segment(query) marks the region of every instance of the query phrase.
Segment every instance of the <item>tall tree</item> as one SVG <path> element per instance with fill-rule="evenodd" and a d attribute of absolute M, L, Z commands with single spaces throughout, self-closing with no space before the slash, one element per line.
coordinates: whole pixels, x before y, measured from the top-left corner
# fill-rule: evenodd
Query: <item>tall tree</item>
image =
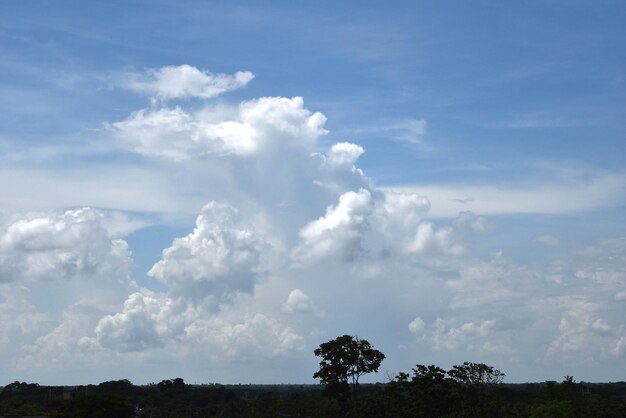
<path fill-rule="evenodd" d="M 314 373 L 313 377 L 320 380 L 326 387 L 327 392 L 335 396 L 340 397 L 347 394 L 350 380 L 355 393 L 357 391 L 359 377 L 367 373 L 376 372 L 379 368 L 381 363 L 385 357 L 383 353 L 373 347 L 368 341 L 354 336 L 344 335 L 320 345 L 314 352 L 315 355 L 322 358 L 319 371 Z"/>
<path fill-rule="evenodd" d="M 459 383 L 469 385 L 498 384 L 502 382 L 505 376 L 505 374 L 499 370 L 485 364 L 481 363 L 464 362 L 462 365 L 454 365 L 452 369 L 447 374 L 454 380 Z"/>

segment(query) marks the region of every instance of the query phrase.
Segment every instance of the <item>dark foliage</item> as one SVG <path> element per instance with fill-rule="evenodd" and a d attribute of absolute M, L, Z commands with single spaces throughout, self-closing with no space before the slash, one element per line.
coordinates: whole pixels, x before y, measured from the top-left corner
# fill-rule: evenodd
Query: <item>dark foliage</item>
<path fill-rule="evenodd" d="M 561 382 L 552 381 L 526 384 L 504 384 L 499 371 L 482 364 L 464 363 L 447 371 L 434 365 L 416 365 L 410 373 L 402 372 L 386 384 L 360 384 L 359 397 L 342 400 L 324 395 L 321 385 L 189 385 L 179 378 L 166 380 L 145 386 L 136 386 L 127 380 L 112 381 L 94 385 L 71 387 L 53 387 L 21 382 L 9 383 L 0 394 L 0 416 L 94 417 L 99 418 L 151 417 L 156 418 L 177 417 L 261 418 L 266 417 L 382 418 L 435 417 L 592 417 L 614 418 L 626 416 L 626 382 L 596 384 L 578 383 L 568 376 Z M 480 371 L 490 372 L 481 375 Z"/>
<path fill-rule="evenodd" d="M 377 371 L 385 357 L 383 353 L 376 349 L 366 340 L 348 335 L 343 335 L 320 345 L 314 352 L 315 355 L 322 358 L 319 371 L 315 372 L 313 377 L 320 380 L 325 386 L 325 393 L 337 399 L 346 400 L 350 394 L 349 383 L 352 383 L 353 393 L 356 397 L 359 378 L 365 374 Z"/>

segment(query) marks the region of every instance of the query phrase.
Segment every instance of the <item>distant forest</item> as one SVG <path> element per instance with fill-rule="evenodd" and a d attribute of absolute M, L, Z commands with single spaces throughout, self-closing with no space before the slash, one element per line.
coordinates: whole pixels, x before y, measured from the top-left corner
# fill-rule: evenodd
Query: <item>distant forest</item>
<path fill-rule="evenodd" d="M 613 417 L 626 417 L 626 382 L 612 383 L 578 383 L 568 376 L 563 382 L 530 383 L 526 384 L 482 383 L 462 384 L 445 376 L 440 380 L 417 372 L 401 374 L 389 383 L 359 385 L 358 392 L 346 397 L 338 397 L 326 392 L 323 385 L 191 385 L 178 378 L 142 386 L 133 385 L 129 380 L 110 381 L 94 385 L 67 387 L 43 386 L 33 383 L 16 382 L 6 385 L 0 395 L 0 416 L 32 416 L 85 418 L 178 417 L 374 417 Z"/>

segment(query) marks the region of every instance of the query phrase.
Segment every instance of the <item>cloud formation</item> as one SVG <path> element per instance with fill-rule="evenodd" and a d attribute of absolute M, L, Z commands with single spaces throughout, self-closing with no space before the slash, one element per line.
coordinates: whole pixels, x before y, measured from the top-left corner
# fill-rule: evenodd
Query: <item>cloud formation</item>
<path fill-rule="evenodd" d="M 243 102 L 236 109 L 207 107 L 199 111 L 189 112 L 179 107 L 159 107 L 139 110 L 123 121 L 113 123 L 109 125 L 118 138 L 133 148 L 136 152 L 151 156 L 156 156 L 175 161 L 183 161 L 213 155 L 251 156 L 262 152 L 277 151 L 281 148 L 302 147 L 310 151 L 318 137 L 326 133 L 323 127 L 326 119 L 320 112 L 313 113 L 304 108 L 304 103 L 301 97 L 286 98 L 282 97 L 264 97 L 259 99 Z"/>
<path fill-rule="evenodd" d="M 154 265 L 148 274 L 166 284 L 173 295 L 197 302 L 205 302 L 209 300 L 215 303 L 222 302 L 232 297 L 238 292 L 251 292 L 259 275 L 263 273 L 261 268 L 263 253 L 270 250 L 270 246 L 254 230 L 251 226 L 247 226 L 240 218 L 236 209 L 229 205 L 212 202 L 204 206 L 201 214 L 197 217 L 195 229 L 188 235 L 174 240 L 171 246 L 163 250 L 163 258 Z"/>
<path fill-rule="evenodd" d="M 78 277 L 103 280 L 113 280 L 125 276 L 130 263 L 130 255 L 127 244 L 124 240 L 110 238 L 117 222 L 113 219 L 108 218 L 101 212 L 88 208 L 67 211 L 60 214 L 31 215 L 13 220 L 0 233 L 0 281 L 6 282 L 28 280 L 68 280 Z"/>
<path fill-rule="evenodd" d="M 274 356 L 293 351 L 300 351 L 303 347 L 303 337 L 295 332 L 292 328 L 275 318 L 259 313 L 239 319 L 228 319 L 222 316 L 207 312 L 200 308 L 181 305 L 180 301 L 174 300 L 164 295 L 147 294 L 143 292 L 130 295 L 124 303 L 122 312 L 103 317 L 95 328 L 95 338 L 86 338 L 83 343 L 105 348 L 115 352 L 139 352 L 166 347 L 176 350 L 182 348 L 189 351 L 205 351 L 204 356 L 221 359 L 239 356 Z"/>
<path fill-rule="evenodd" d="M 363 189 L 356 192 L 350 191 L 340 196 L 338 205 L 327 207 L 325 215 L 303 227 L 300 231 L 301 244 L 294 251 L 294 258 L 299 261 L 315 262 L 324 258 L 344 260 L 350 260 L 357 256 L 361 249 L 360 245 L 363 235 L 368 227 L 368 216 L 372 213 L 373 205 L 370 191 Z"/>
<path fill-rule="evenodd" d="M 122 312 L 103 317 L 94 329 L 97 342 L 103 347 L 122 352 L 135 351 L 140 351 L 151 348 L 163 346 L 163 335 L 170 332 L 167 323 L 167 312 L 172 303 L 165 298 L 161 298 L 138 292 L 130 295 L 124 303 Z"/>
<path fill-rule="evenodd" d="M 578 249 L 553 246 L 549 251 L 562 251 L 553 258 L 531 264 L 499 248 L 510 244 L 506 216 L 498 217 L 498 229 L 487 214 L 559 212 L 592 207 L 622 184 L 619 176 L 575 179 L 566 187 L 532 189 L 377 187 L 358 163 L 366 149 L 353 142 L 326 143 L 325 115 L 309 110 L 301 97 L 262 97 L 237 103 L 211 101 L 215 96 L 247 84 L 252 74 L 215 75 L 187 66 L 151 70 L 129 87 L 154 95 L 152 104 L 108 125 L 117 152 L 143 165 L 138 177 L 121 175 L 117 182 L 102 183 L 103 193 L 144 201 L 126 208 L 140 211 L 139 215 L 87 208 L 9 216 L 0 230 L 0 321 L 0 349 L 15 368 L 63 366 L 70 359 L 85 366 L 91 361 L 138 367 L 147 362 L 186 362 L 229 368 L 244 359 L 251 365 L 272 358 L 303 360 L 321 340 L 351 331 L 404 347 L 387 356 L 399 359 L 390 367 L 407 367 L 418 352 L 451 363 L 468 359 L 492 363 L 503 359 L 523 373 L 529 367 L 542 374 L 546 365 L 575 366 L 577 357 L 608 374 L 614 361 L 623 361 L 626 344 L 622 317 L 626 290 L 624 238 L 609 239 Z M 172 222 L 176 227 L 145 277 L 133 281 L 131 244 L 142 236 L 143 212 L 178 213 L 184 209 L 186 215 L 174 220 L 155 217 L 150 222 Z M 419 142 L 427 122 L 415 120 L 401 127 L 414 136 L 403 140 Z M 581 183 L 585 192 L 600 184 L 607 187 L 561 205 Z M 87 200 L 95 183 L 66 180 L 66 184 L 83 184 L 75 194 Z M 540 231 L 531 236 L 544 245 L 556 244 L 553 237 Z M 131 177 L 135 188 L 123 189 Z M 108 207 L 112 199 L 98 200 Z M 159 187 L 143 187 L 158 181 Z"/>
<path fill-rule="evenodd" d="M 315 307 L 309 296 L 299 289 L 295 289 L 290 292 L 286 301 L 282 306 L 283 310 L 288 313 L 306 313 L 315 311 Z"/>
<path fill-rule="evenodd" d="M 626 185 L 626 176 L 620 172 L 593 176 L 589 178 L 576 178 L 571 180 L 555 182 L 555 180 L 522 186 L 516 185 L 485 185 L 397 186 L 385 188 L 388 190 L 428 196 L 433 208 L 431 216 L 454 218 L 459 212 L 468 211 L 483 215 L 508 214 L 565 214 L 578 213 L 597 208 L 624 205 Z"/>
<path fill-rule="evenodd" d="M 157 69 L 148 70 L 146 74 L 130 74 L 126 85 L 133 90 L 149 93 L 162 100 L 191 98 L 193 97 L 205 99 L 212 98 L 226 92 L 241 88 L 250 82 L 255 76 L 249 71 L 239 71 L 232 75 L 222 74 L 213 74 L 189 65 L 182 65 L 178 66 L 168 66 Z"/>

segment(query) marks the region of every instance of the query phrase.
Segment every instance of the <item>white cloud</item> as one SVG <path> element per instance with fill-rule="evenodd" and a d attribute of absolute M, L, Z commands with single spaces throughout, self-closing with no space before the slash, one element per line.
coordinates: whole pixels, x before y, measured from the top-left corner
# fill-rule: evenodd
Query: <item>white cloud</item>
<path fill-rule="evenodd" d="M 138 292 L 130 295 L 124 303 L 122 312 L 106 316 L 101 319 L 95 329 L 96 340 L 103 347 L 123 352 L 130 351 L 141 351 L 149 348 L 158 347 L 163 344 L 162 337 L 169 332 L 164 321 L 171 303 L 167 298 L 160 298 Z"/>
<path fill-rule="evenodd" d="M 80 340 L 91 333 L 99 317 L 114 310 L 117 304 L 138 287 L 129 274 L 132 262 L 129 248 L 124 240 L 114 238 L 121 233 L 136 228 L 132 221 L 118 213 L 111 214 L 89 208 L 81 208 L 58 213 L 42 213 L 13 217 L 0 232 L 0 276 L 5 283 L 0 286 L 0 320 L 3 330 L 0 334 L 0 351 L 12 359 L 10 367 L 29 371 L 33 367 L 60 370 L 67 366 L 69 357 L 76 360 L 83 351 Z"/>
<path fill-rule="evenodd" d="M 210 155 L 227 155 L 248 156 L 265 152 L 277 152 L 283 149 L 297 148 L 311 151 L 318 137 L 326 133 L 323 127 L 326 119 L 320 112 L 312 113 L 306 109 L 302 98 L 264 97 L 259 99 L 241 103 L 237 109 L 209 108 L 193 113 L 189 113 L 179 107 L 172 108 L 164 107 L 138 110 L 125 120 L 108 125 L 120 140 L 128 144 L 138 153 L 179 161 L 199 158 Z"/>
<path fill-rule="evenodd" d="M 179 66 L 168 66 L 153 70 L 149 70 L 146 75 L 130 74 L 126 83 L 129 88 L 151 94 L 162 100 L 196 97 L 206 99 L 214 97 L 226 92 L 241 88 L 250 82 L 254 77 L 253 73 L 239 71 L 232 75 L 222 74 L 213 74 L 189 65 L 181 65 Z"/>
<path fill-rule="evenodd" d="M 433 326 L 433 330 L 430 337 L 433 348 L 437 350 L 455 350 L 480 351 L 486 348 L 489 349 L 491 346 L 488 339 L 496 322 L 494 319 L 465 322 L 456 327 L 448 325 L 444 319 L 437 318 Z"/>
<path fill-rule="evenodd" d="M 0 329 L 0 352 L 4 352 L 7 348 L 12 346 L 21 341 L 36 338 L 46 332 L 50 327 L 48 315 L 38 311 L 36 306 L 28 298 L 28 292 L 26 287 L 6 289 L 6 286 L 0 289 L 0 322 L 3 326 Z"/>
<path fill-rule="evenodd" d="M 21 348 L 22 352 L 16 357 L 14 366 L 19 370 L 28 370 L 33 367 L 43 368 L 57 370 L 64 370 L 68 362 L 82 363 L 84 358 L 79 340 L 80 336 L 89 332 L 92 320 L 89 315 L 72 313 L 74 314 L 64 314 L 59 323 L 51 331 L 40 336 L 31 344 L 26 344 Z"/>
<path fill-rule="evenodd" d="M 0 168 L 0 192 L 4 198 L 0 202 L 0 212 L 7 214 L 40 211 L 46 212 L 60 208 L 88 206 L 146 213 L 166 214 L 170 217 L 183 217 L 191 212 L 192 217 L 205 201 L 187 191 L 188 184 L 181 184 L 177 177 L 152 168 L 121 166 L 114 163 L 94 164 L 86 166 L 55 168 L 24 168 L 4 167 Z M 131 230 L 125 228 L 117 232 L 125 234 Z M 140 227 L 133 219 L 134 227 Z"/>
<path fill-rule="evenodd" d="M 143 154 L 152 155 L 178 161 L 213 154 L 226 154 L 247 155 L 257 150 L 257 144 L 254 137 L 255 133 L 253 127 L 234 121 L 228 121 L 217 123 L 208 123 L 198 119 L 179 108 L 164 108 L 153 110 L 143 109 L 134 113 L 125 121 L 117 122 L 112 125 L 119 137 L 135 145 L 135 151 Z"/>
<path fill-rule="evenodd" d="M 495 225 L 490 221 L 482 216 L 478 216 L 470 211 L 464 211 L 460 212 L 453 222 L 454 227 L 460 229 L 467 229 L 478 234 L 486 234 L 491 233 L 495 229 Z"/>
<path fill-rule="evenodd" d="M 409 144 L 418 145 L 424 150 L 428 151 L 428 146 L 424 141 L 424 137 L 427 127 L 427 121 L 423 119 L 409 118 L 371 125 L 363 124 L 355 128 L 339 131 L 343 134 L 361 138 L 370 138 L 390 140 L 401 142 L 405 142 Z"/>
<path fill-rule="evenodd" d="M 518 186 L 501 186 L 485 185 L 475 186 L 471 185 L 465 186 L 414 186 L 386 187 L 385 190 L 417 194 L 427 196 L 432 205 L 430 215 L 436 217 L 445 217 L 454 218 L 459 212 L 468 211 L 485 215 L 506 214 L 555 214 L 580 212 L 596 208 L 623 204 L 626 187 L 626 177 L 622 174 L 611 174 L 588 179 L 575 179 L 569 182 L 550 184 L 545 183 L 522 187 Z"/>
<path fill-rule="evenodd" d="M 444 227 L 438 229 L 432 224 L 428 222 L 419 223 L 414 239 L 409 245 L 407 249 L 408 253 L 413 253 L 421 255 L 436 255 L 440 254 L 451 255 L 459 255 L 465 252 L 464 246 L 458 242 L 454 236 L 452 228 Z"/>
<path fill-rule="evenodd" d="M 574 274 L 577 278 L 590 281 L 607 286 L 611 285 L 616 291 L 626 286 L 626 239 L 622 238 L 620 239 L 611 239 L 605 240 L 578 251 L 579 262 L 577 264 L 577 268 Z"/>
<path fill-rule="evenodd" d="M 364 151 L 362 147 L 353 143 L 343 142 L 334 144 L 326 153 L 313 153 L 310 158 L 317 163 L 316 167 L 313 173 L 313 184 L 322 190 L 327 191 L 332 195 L 338 196 L 349 190 L 356 190 L 362 188 L 371 188 L 370 180 L 365 175 L 361 169 L 355 164 Z"/>
<path fill-rule="evenodd" d="M 389 129 L 392 138 L 398 140 L 416 144 L 422 143 L 424 135 L 426 131 L 427 124 L 424 119 L 409 119 L 395 125 Z"/>
<path fill-rule="evenodd" d="M 600 316 L 600 310 L 598 305 L 582 297 L 562 297 L 555 300 L 561 311 L 561 318 L 559 323 L 557 336 L 550 344 L 547 351 L 548 357 L 558 357 L 561 361 L 575 358 L 588 359 L 595 361 L 599 360 L 603 357 L 613 354 L 611 348 L 618 345 L 624 331 L 615 329 Z"/>
<path fill-rule="evenodd" d="M 626 336 L 622 336 L 615 345 L 613 349 L 612 350 L 613 355 L 616 357 L 622 357 L 623 353 L 625 353 L 626 351 Z"/>
<path fill-rule="evenodd" d="M 275 318 L 259 313 L 252 315 L 244 314 L 242 318 L 229 318 L 222 313 L 209 313 L 201 307 L 192 307 L 163 294 L 155 294 L 143 291 L 131 294 L 125 302 L 121 312 L 101 318 L 95 329 L 95 338 L 82 338 L 81 344 L 92 349 L 106 349 L 116 353 L 139 352 L 153 352 L 161 349 L 186 356 L 195 351 L 203 357 L 224 360 L 224 356 L 229 357 L 250 355 L 257 356 L 274 356 L 290 351 L 302 350 L 304 339 L 292 329 Z"/>
<path fill-rule="evenodd" d="M 127 271 L 130 265 L 130 254 L 126 241 L 111 238 L 111 231 L 106 228 L 115 224 L 101 212 L 88 208 L 70 210 L 60 214 L 33 215 L 14 219 L 0 234 L 0 281 L 32 280 L 30 279 L 48 280 L 69 279 L 80 277 L 89 279 L 116 280 L 127 277 Z"/>
<path fill-rule="evenodd" d="M 323 128 L 327 118 L 320 112 L 313 113 L 304 107 L 304 102 L 302 97 L 287 98 L 283 97 L 262 97 L 262 98 L 241 103 L 239 107 L 240 117 L 242 122 L 258 130 L 260 140 L 264 142 L 266 146 L 275 145 L 281 147 L 300 146 L 304 144 L 309 147 L 321 136 L 328 132 Z"/>
<path fill-rule="evenodd" d="M 337 206 L 328 206 L 325 215 L 316 220 L 311 222 L 300 230 L 301 244 L 294 250 L 293 257 L 300 262 L 313 262 L 324 258 L 344 260 L 349 260 L 355 257 L 361 250 L 361 242 L 363 235 L 369 224 L 367 220 L 373 209 L 373 205 L 370 192 L 361 188 L 358 192 L 347 192 L 340 197 Z"/>
<path fill-rule="evenodd" d="M 458 278 L 446 281 L 446 286 L 454 292 L 450 305 L 451 309 L 475 308 L 483 304 L 505 303 L 517 298 L 521 289 L 521 284 L 529 282 L 533 277 L 533 273 L 515 265 L 507 260 L 500 251 L 494 255 L 490 262 L 476 262 L 463 266 L 458 273 Z M 511 283 L 519 283 L 517 292 Z"/>
<path fill-rule="evenodd" d="M 617 238 L 606 239 L 588 246 L 580 250 L 579 253 L 582 256 L 603 264 L 608 263 L 612 268 L 617 269 L 623 267 L 626 262 L 626 238 L 623 237 Z"/>
<path fill-rule="evenodd" d="M 163 251 L 162 259 L 153 266 L 148 274 L 163 282 L 170 288 L 173 295 L 183 297 L 190 300 L 218 303 L 230 299 L 238 292 L 251 292 L 256 281 L 261 273 L 262 253 L 269 249 L 269 245 L 254 231 L 253 227 L 241 220 L 236 209 L 229 205 L 212 202 L 204 206 L 201 214 L 197 217 L 195 230 L 188 235 L 174 240 L 171 246 Z"/>
<path fill-rule="evenodd" d="M 300 230 L 300 243 L 293 253 L 294 258 L 298 261 L 312 262 L 324 257 L 331 259 L 348 261 L 365 252 L 378 251 L 391 255 L 409 254 L 423 256 L 455 256 L 465 253 L 465 248 L 451 226 L 436 227 L 431 223 L 423 220 L 431 206 L 427 198 L 416 194 L 391 192 L 382 193 L 375 189 L 372 191 L 362 188 L 359 192 L 349 191 L 340 196 L 338 206 L 328 206 L 325 216 L 309 223 Z"/>
<path fill-rule="evenodd" d="M 328 155 L 328 163 L 332 166 L 342 166 L 346 165 L 352 167 L 360 156 L 364 153 L 364 149 L 360 146 L 355 144 L 344 142 L 333 144 Z"/>
<path fill-rule="evenodd" d="M 216 318 L 212 318 L 195 322 L 187 328 L 188 338 L 196 341 L 197 347 L 210 347 L 213 351 L 211 355 L 218 357 L 222 356 L 233 357 L 237 356 L 257 358 L 278 356 L 290 351 L 299 351 L 304 348 L 302 336 L 298 334 L 291 328 L 268 316 L 259 313 L 240 322 L 229 322 Z"/>
<path fill-rule="evenodd" d="M 559 240 L 555 237 L 549 234 L 542 234 L 535 237 L 535 241 L 541 244 L 548 246 L 555 246 L 559 244 Z"/>
<path fill-rule="evenodd" d="M 402 236 L 405 235 L 411 238 L 413 233 L 426 216 L 430 208 L 430 202 L 426 197 L 412 193 L 404 193 L 384 192 L 384 203 L 378 205 L 377 209 L 378 223 L 382 232 L 386 235 L 390 241 L 397 240 Z"/>
<path fill-rule="evenodd" d="M 408 326 L 409 331 L 413 334 L 419 334 L 423 332 L 425 328 L 425 323 L 422 319 L 421 317 L 416 317 Z"/>
<path fill-rule="evenodd" d="M 283 310 L 288 313 L 302 313 L 311 312 L 315 310 L 314 305 L 309 296 L 303 292 L 299 289 L 295 289 L 290 292 L 286 301 L 282 306 Z"/>

